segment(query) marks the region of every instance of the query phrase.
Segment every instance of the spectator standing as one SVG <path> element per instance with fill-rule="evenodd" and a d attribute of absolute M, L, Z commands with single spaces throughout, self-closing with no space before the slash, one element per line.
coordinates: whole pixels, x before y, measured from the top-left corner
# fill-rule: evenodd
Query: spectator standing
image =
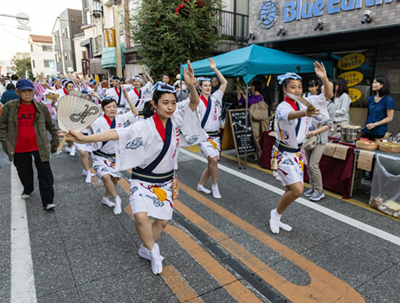
<path fill-rule="evenodd" d="M 318 82 L 315 80 L 310 80 L 308 84 L 308 92 L 303 95 L 304 98 L 311 97 L 309 96 L 317 95 L 318 91 Z"/>
<path fill-rule="evenodd" d="M 6 90 L 5 82 L 6 82 L 5 78 L 4 77 L 0 77 L 0 97 L 1 99 L 2 95 Z"/>
<path fill-rule="evenodd" d="M 307 170 L 310 181 L 310 190 L 305 191 L 303 195 L 307 197 L 312 201 L 316 202 L 325 197 L 323 190 L 323 184 L 322 175 L 320 170 L 319 163 L 325 149 L 325 146 L 328 141 L 328 133 L 332 126 L 336 111 L 336 107 L 332 100 L 327 100 L 328 103 L 327 108 L 330 120 L 320 123 L 316 118 L 312 119 L 312 124 L 306 136 L 309 139 L 316 135 L 316 145 L 312 150 L 305 148 L 305 152 L 307 160 Z M 335 88 L 330 79 L 329 83 L 330 85 L 329 90 L 333 90 L 333 96 L 335 93 Z M 321 93 L 325 95 L 325 87 L 321 84 Z"/>
<path fill-rule="evenodd" d="M 211 81 L 211 94 L 212 94 L 218 90 L 220 86 L 218 79 L 215 77 L 213 77 Z"/>
<path fill-rule="evenodd" d="M 394 99 L 390 95 L 390 84 L 386 76 L 381 75 L 375 78 L 372 84 L 372 90 L 375 95 L 371 96 L 368 100 L 368 112 L 369 112 L 365 127 L 361 137 L 366 138 L 371 140 L 375 140 L 377 138 L 382 138 L 387 131 L 387 124 L 393 120 L 395 105 Z"/>
<path fill-rule="evenodd" d="M 259 79 L 259 80 L 261 83 L 261 92 L 260 92 L 262 96 L 264 101 L 268 106 L 268 115 L 270 118 L 271 114 L 271 109 L 273 109 L 275 104 L 274 100 L 274 96 L 273 91 L 267 84 L 267 80 L 264 76 L 260 76 Z"/>
<path fill-rule="evenodd" d="M 7 91 L 4 92 L 1 98 L 1 101 L 0 101 L 2 104 L 6 104 L 7 102 L 11 100 L 18 99 L 18 95 L 15 91 L 15 87 L 13 83 L 9 83 L 7 86 Z"/>
<path fill-rule="evenodd" d="M 333 82 L 335 86 L 335 97 L 334 102 L 336 106 L 336 110 L 335 117 L 333 125 L 333 128 L 329 134 L 329 136 L 334 137 L 340 137 L 340 133 L 337 131 L 342 127 L 349 124 L 350 119 L 349 118 L 349 109 L 351 102 L 351 100 L 348 94 L 348 89 L 347 84 L 345 80 L 341 78 L 336 78 Z"/>
<path fill-rule="evenodd" d="M 53 177 L 49 162 L 50 158 L 50 147 L 47 135 L 47 130 L 52 134 L 51 145 L 54 150 L 59 144 L 57 130 L 52 121 L 48 110 L 45 104 L 34 101 L 34 86 L 30 81 L 23 79 L 17 82 L 17 91 L 19 98 L 6 104 L 0 117 L 0 141 L 2 142 L 4 150 L 9 157 L 10 161 L 14 160 L 14 164 L 17 169 L 20 180 L 24 188 L 21 197 L 23 199 L 28 199 L 34 188 L 32 161 L 33 155 L 38 174 L 40 193 L 43 206 L 46 210 L 54 209 L 55 205 L 53 203 L 54 194 L 53 183 Z"/>

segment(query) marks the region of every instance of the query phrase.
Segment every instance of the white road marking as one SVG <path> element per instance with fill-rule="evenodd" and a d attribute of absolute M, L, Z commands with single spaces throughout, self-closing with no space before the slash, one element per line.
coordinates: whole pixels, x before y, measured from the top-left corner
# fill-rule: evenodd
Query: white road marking
<path fill-rule="evenodd" d="M 313 202 L 311 202 L 303 198 L 299 198 L 294 201 L 296 202 L 333 218 L 337 220 L 359 229 L 363 231 L 400 246 L 400 237 L 398 237 L 382 230 L 356 220 Z M 217 165 L 219 169 L 228 173 L 266 189 L 280 195 L 284 194 L 284 190 L 278 188 L 254 178 L 220 164 Z M 207 164 L 207 160 L 202 156 L 197 155 L 189 151 L 185 150 L 181 148 L 180 152 L 193 158 L 203 162 Z"/>
<path fill-rule="evenodd" d="M 31 250 L 25 200 L 21 199 L 23 188 L 21 184 L 15 167 L 11 163 L 11 299 L 11 303 L 35 303 L 37 302 L 32 259 L 31 254 Z"/>

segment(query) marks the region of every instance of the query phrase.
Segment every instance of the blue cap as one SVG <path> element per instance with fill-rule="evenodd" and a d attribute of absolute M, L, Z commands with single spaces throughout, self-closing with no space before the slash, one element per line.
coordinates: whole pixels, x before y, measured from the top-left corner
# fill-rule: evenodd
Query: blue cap
<path fill-rule="evenodd" d="M 29 81 L 25 79 L 22 79 L 17 82 L 16 87 L 19 91 L 28 90 L 34 90 L 34 86 L 33 86 L 32 82 Z"/>

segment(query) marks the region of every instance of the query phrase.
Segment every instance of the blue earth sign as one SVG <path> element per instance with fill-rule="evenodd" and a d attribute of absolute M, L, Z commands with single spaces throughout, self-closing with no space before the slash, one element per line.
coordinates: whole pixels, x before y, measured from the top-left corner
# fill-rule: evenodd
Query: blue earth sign
<path fill-rule="evenodd" d="M 268 1 L 264 1 L 259 12 L 259 16 L 258 17 L 260 25 L 262 28 L 267 29 L 271 28 L 276 22 L 278 17 L 278 6 L 277 2 L 273 2 L 269 0 Z"/>

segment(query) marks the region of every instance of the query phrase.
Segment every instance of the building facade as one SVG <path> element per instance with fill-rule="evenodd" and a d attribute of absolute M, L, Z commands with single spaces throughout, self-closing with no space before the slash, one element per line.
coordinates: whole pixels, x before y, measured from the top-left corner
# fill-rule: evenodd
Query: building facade
<path fill-rule="evenodd" d="M 366 116 L 367 99 L 371 94 L 371 85 L 374 78 L 379 75 L 386 75 L 391 83 L 391 94 L 396 102 L 395 116 L 393 122 L 389 124 L 389 131 L 396 134 L 400 128 L 400 26 L 400 1 L 390 0 L 300 0 L 250 0 L 249 11 L 250 17 L 249 28 L 256 38 L 250 42 L 265 46 L 318 59 L 333 61 L 335 68 L 330 76 L 343 78 L 347 81 L 352 99 L 351 110 L 360 115 Z M 305 79 L 312 76 L 305 75 Z M 356 116 L 353 120 L 362 121 L 358 120 Z"/>
<path fill-rule="evenodd" d="M 70 9 L 66 9 L 57 18 L 54 25 L 52 32 L 53 44 L 55 55 L 56 69 L 58 73 L 62 74 L 66 74 L 77 70 L 77 63 L 75 57 L 75 48 L 73 40 L 74 36 L 82 32 L 81 28 L 82 24 L 82 11 Z"/>
<path fill-rule="evenodd" d="M 53 40 L 51 36 L 33 35 L 29 35 L 28 42 L 30 50 L 30 56 L 31 60 L 32 72 L 34 76 L 43 72 L 45 76 L 46 75 L 56 75 L 56 70 L 54 53 L 53 48 Z"/>

